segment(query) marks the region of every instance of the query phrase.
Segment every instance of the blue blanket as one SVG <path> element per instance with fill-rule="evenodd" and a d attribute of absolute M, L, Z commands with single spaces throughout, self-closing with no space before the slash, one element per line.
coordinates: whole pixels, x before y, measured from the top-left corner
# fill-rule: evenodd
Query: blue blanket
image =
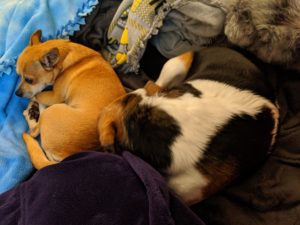
<path fill-rule="evenodd" d="M 63 38 L 64 40 L 75 31 L 79 29 L 80 25 L 85 23 L 84 17 L 91 12 L 94 7 L 99 0 L 5 0 L 0 0 L 0 193 L 4 192 L 26 179 L 33 169 L 29 159 L 22 139 L 21 134 L 28 129 L 22 114 L 28 103 L 27 100 L 16 97 L 14 92 L 18 84 L 19 79 L 15 71 L 15 66 L 16 60 L 21 51 L 26 47 L 33 32 L 39 29 L 43 31 L 43 40 Z"/>

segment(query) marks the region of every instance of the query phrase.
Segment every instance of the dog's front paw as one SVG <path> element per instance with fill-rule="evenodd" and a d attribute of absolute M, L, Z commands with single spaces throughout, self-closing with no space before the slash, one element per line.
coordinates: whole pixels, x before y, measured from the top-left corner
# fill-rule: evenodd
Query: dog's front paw
<path fill-rule="evenodd" d="M 38 122 L 40 114 L 39 107 L 39 103 L 37 101 L 34 101 L 30 102 L 30 103 L 28 111 L 29 119 L 32 120 L 34 119 L 37 123 Z"/>
<path fill-rule="evenodd" d="M 29 132 L 32 137 L 37 137 L 39 134 L 39 128 L 38 123 L 40 115 L 39 103 L 37 101 L 33 100 L 29 103 L 29 104 L 26 110 L 24 110 L 23 114 L 27 122 L 29 128 Z"/>

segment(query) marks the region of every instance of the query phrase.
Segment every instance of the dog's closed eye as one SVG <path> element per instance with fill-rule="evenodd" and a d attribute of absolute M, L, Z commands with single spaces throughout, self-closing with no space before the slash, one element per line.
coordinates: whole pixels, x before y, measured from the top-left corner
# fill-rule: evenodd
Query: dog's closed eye
<path fill-rule="evenodd" d="M 26 83 L 31 84 L 33 84 L 33 79 L 29 78 L 27 78 L 25 77 L 24 79 Z"/>

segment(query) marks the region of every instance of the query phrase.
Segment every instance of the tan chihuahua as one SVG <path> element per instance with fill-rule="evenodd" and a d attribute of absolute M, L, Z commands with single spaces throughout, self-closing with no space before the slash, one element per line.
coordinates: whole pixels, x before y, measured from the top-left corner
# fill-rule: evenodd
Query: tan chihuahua
<path fill-rule="evenodd" d="M 17 72 L 22 78 L 21 82 L 16 92 L 16 95 L 33 99 L 24 113 L 30 127 L 30 135 L 24 133 L 23 138 L 33 165 L 36 169 L 40 169 L 48 165 L 54 164 L 75 153 L 80 151 L 97 149 L 99 145 L 97 126 L 97 121 L 101 110 L 107 105 L 117 98 L 125 94 L 125 91 L 119 79 L 109 63 L 105 61 L 99 53 L 93 50 L 78 44 L 65 40 L 51 40 L 43 43 L 40 41 L 41 31 L 37 31 L 31 37 L 29 45 L 20 55 L 17 62 Z M 33 138 L 40 134 L 41 140 L 41 145 Z M 42 91 L 48 86 L 53 86 L 53 90 Z M 32 122 L 34 119 L 36 123 L 33 126 Z M 46 107 L 42 112 L 41 109 L 45 106 Z"/>

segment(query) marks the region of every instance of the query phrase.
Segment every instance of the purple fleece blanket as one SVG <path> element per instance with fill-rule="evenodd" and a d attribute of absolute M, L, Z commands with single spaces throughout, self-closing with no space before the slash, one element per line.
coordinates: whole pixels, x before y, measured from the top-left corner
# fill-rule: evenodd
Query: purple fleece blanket
<path fill-rule="evenodd" d="M 143 225 L 173 225 L 177 224 L 200 225 L 204 224 L 190 209 L 182 204 L 167 188 L 162 177 L 145 162 L 129 153 L 125 152 L 120 156 L 105 153 L 93 152 L 86 152 L 77 154 L 56 165 L 47 167 L 35 173 L 32 178 L 0 196 L 0 225 L 7 225 L 74 225 Z"/>

